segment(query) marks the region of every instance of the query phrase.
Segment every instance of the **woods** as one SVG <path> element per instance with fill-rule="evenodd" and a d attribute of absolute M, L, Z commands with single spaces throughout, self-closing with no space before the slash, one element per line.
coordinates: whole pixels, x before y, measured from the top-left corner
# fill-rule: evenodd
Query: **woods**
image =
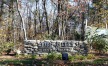
<path fill-rule="evenodd" d="M 1 43 L 8 42 L 12 42 L 16 44 L 18 42 L 23 43 L 24 40 L 47 40 L 45 39 L 52 40 L 82 40 L 82 41 L 86 40 L 86 30 L 87 26 L 94 26 L 100 28 L 106 28 L 107 30 L 108 17 L 107 19 L 108 13 L 108 1 L 106 0 L 101 0 L 97 1 L 93 0 L 1 0 L 0 3 L 0 39 Z"/>
<path fill-rule="evenodd" d="M 98 66 L 98 64 L 102 64 L 100 66 L 108 65 L 108 25 L 108 0 L 0 0 L 0 64 L 4 64 L 4 62 L 8 65 L 15 65 L 19 64 L 21 66 L 34 66 L 40 64 L 39 66 L 45 66 L 43 65 L 49 66 L 59 64 L 58 60 L 59 61 L 65 65 L 78 66 L 81 64 L 85 66 L 87 65 L 94 66 Z M 67 54 L 68 58 L 66 62 L 62 59 L 62 52 L 66 52 L 71 54 Z M 11 56 L 12 61 L 7 61 L 7 59 L 1 58 L 3 56 Z M 91 61 L 89 63 L 88 59 L 89 60 Z M 14 61 L 16 62 L 14 64 L 13 60 Z M 46 54 L 43 53 L 46 52 Z M 29 59 L 28 60 L 28 61 L 25 60 Z"/>
<path fill-rule="evenodd" d="M 107 25 L 108 21 L 107 17 L 108 11 L 108 1 L 106 0 L 101 0 L 97 1 L 93 0 L 1 0 L 0 3 L 0 37 L 1 43 L 7 42 L 11 42 L 15 43 L 19 42 L 23 43 L 24 40 L 46 40 L 44 39 L 53 40 L 82 40 L 82 41 L 86 40 L 86 30 L 87 26 L 94 26 L 100 28 L 106 28 L 107 30 Z"/>

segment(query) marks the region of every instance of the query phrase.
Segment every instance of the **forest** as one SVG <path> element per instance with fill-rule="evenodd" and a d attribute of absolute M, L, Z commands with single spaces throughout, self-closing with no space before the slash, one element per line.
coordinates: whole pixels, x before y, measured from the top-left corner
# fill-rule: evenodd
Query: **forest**
<path fill-rule="evenodd" d="M 6 41 L 18 42 L 22 42 L 23 40 L 36 39 L 42 40 L 46 39 L 50 39 L 57 40 L 57 39 L 62 40 L 84 40 L 86 27 L 89 26 L 94 26 L 103 28 L 107 28 L 107 24 L 108 20 L 107 15 L 108 17 L 108 4 L 107 0 L 98 0 L 100 1 L 90 0 L 1 0 L 0 3 L 0 20 L 1 26 L 0 28 L 1 42 L 3 39 L 4 43 Z"/>
<path fill-rule="evenodd" d="M 0 54 L 2 55 L 4 51 L 5 51 L 9 52 L 7 50 L 14 48 L 15 51 L 20 48 L 20 50 L 23 48 L 24 40 L 71 40 L 84 41 L 88 41 L 89 47 L 90 48 L 92 44 L 92 46 L 94 49 L 99 51 L 99 53 L 103 53 L 104 48 L 106 51 L 104 52 L 108 52 L 108 47 L 108 43 L 103 40 L 100 39 L 100 36 L 93 36 L 92 38 L 88 38 L 88 37 L 90 34 L 88 31 L 87 33 L 88 27 L 96 27 L 97 29 L 101 28 L 102 29 L 108 29 L 108 0 L 0 0 Z M 90 42 L 91 40 L 91 44 Z"/>

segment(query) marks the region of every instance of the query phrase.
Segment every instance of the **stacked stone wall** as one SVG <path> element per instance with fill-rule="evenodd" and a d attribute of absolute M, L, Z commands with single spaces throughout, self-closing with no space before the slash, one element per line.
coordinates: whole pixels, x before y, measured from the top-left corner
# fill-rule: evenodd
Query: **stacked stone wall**
<path fill-rule="evenodd" d="M 24 43 L 24 49 L 25 53 L 30 54 L 43 53 L 58 52 L 62 53 L 63 52 L 74 53 L 87 54 L 88 50 L 86 45 L 87 45 L 85 42 L 81 41 L 67 40 L 25 40 Z"/>

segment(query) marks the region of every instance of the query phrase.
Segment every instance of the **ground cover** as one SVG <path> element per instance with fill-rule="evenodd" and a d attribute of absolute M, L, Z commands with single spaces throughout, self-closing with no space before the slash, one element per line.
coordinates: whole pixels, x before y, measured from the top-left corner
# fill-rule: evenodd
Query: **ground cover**
<path fill-rule="evenodd" d="M 29 55 L 26 56 L 22 55 L 17 56 L 19 55 L 15 56 L 11 56 L 7 55 L 0 56 L 0 65 L 3 66 L 54 66 L 59 65 L 64 66 L 62 65 L 69 66 L 108 66 L 108 54 L 105 54 L 101 55 L 100 53 L 100 55 L 96 53 L 95 54 L 91 53 L 93 54 L 90 54 L 86 57 L 81 56 L 79 55 L 75 55 L 74 58 L 78 58 L 77 59 L 65 61 L 63 60 L 61 60 L 61 56 L 58 57 L 60 58 L 50 58 L 52 57 L 56 57 L 53 55 L 49 56 L 51 57 L 47 56 L 48 57 L 44 56 L 38 56 L 34 57 L 33 55 L 29 56 L 31 55 L 27 56 Z M 68 57 L 70 58 L 68 59 L 73 59 L 73 56 L 70 57 L 72 58 Z M 92 56 L 93 55 L 95 56 Z"/>

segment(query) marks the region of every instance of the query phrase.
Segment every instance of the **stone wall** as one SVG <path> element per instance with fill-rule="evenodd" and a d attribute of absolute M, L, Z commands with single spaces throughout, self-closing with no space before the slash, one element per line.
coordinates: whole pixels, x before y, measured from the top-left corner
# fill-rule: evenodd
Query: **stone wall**
<path fill-rule="evenodd" d="M 30 54 L 44 53 L 57 52 L 62 52 L 60 53 L 65 52 L 74 53 L 87 54 L 88 50 L 85 42 L 80 41 L 68 40 L 25 40 L 24 43 L 24 49 L 25 53 Z"/>

